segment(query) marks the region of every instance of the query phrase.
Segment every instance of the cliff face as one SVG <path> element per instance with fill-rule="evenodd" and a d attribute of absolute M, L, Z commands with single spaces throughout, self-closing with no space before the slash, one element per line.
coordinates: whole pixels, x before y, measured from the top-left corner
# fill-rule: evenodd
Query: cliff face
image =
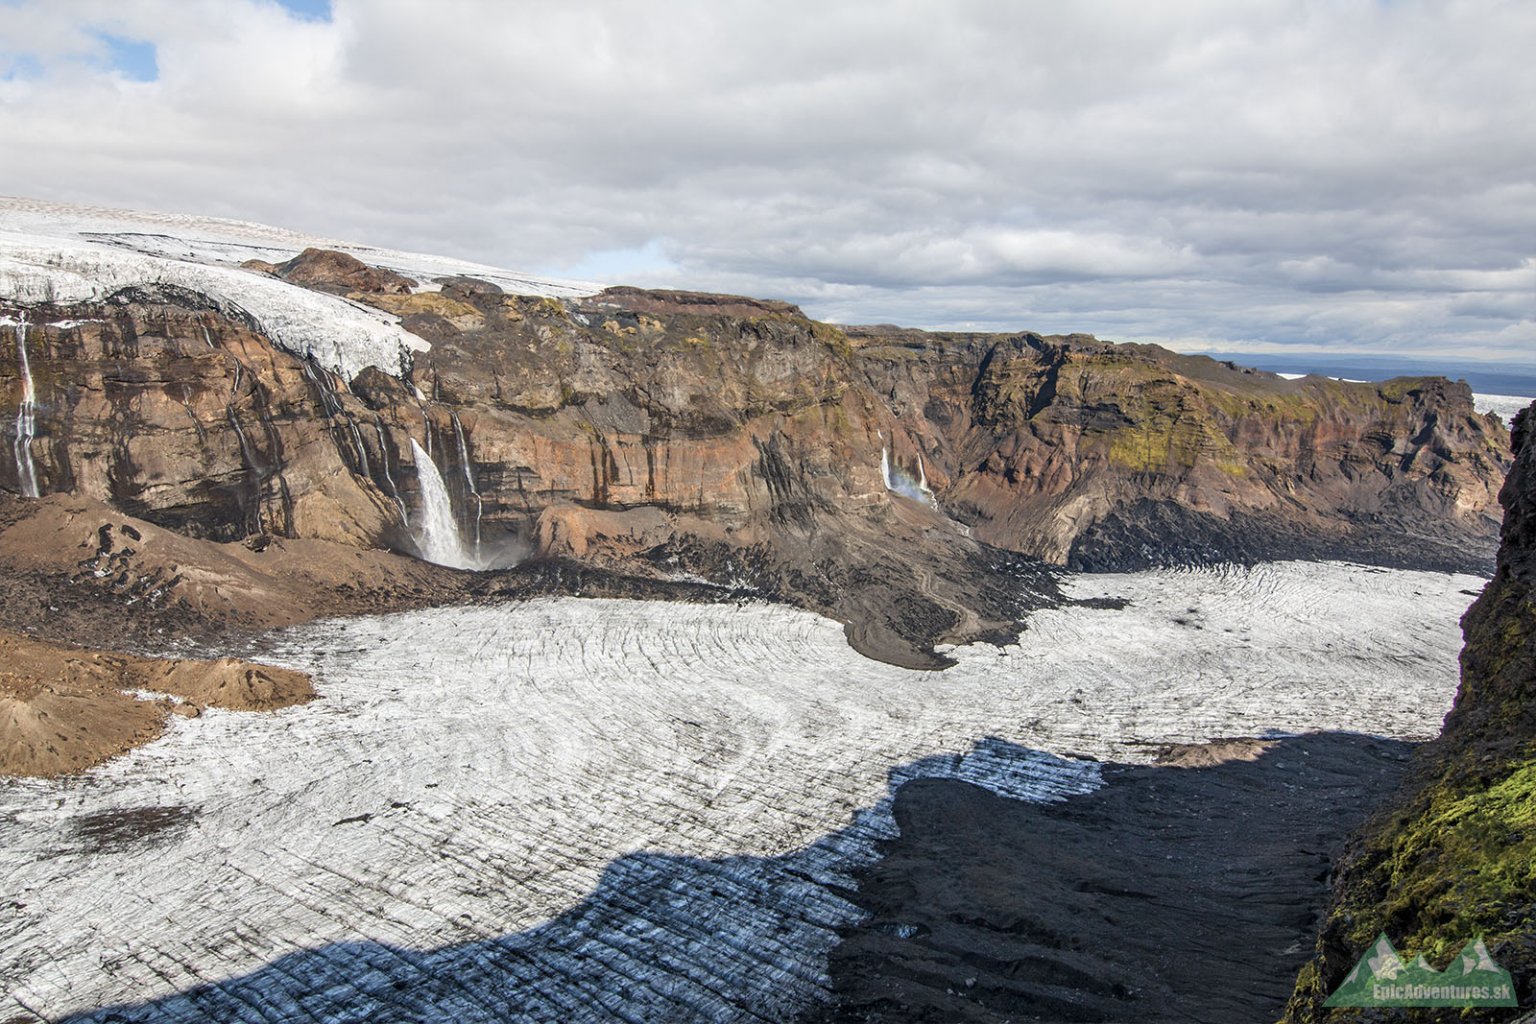
<path fill-rule="evenodd" d="M 911 647 L 902 657 L 923 664 L 926 644 L 1006 632 L 1020 601 L 995 571 L 1013 555 L 1095 569 L 1157 562 L 1320 555 L 1454 567 L 1480 567 L 1494 540 L 1493 494 L 1508 457 L 1498 421 L 1474 413 L 1467 387 L 1433 379 L 1359 385 L 1314 378 L 1293 382 L 1147 346 L 1109 345 L 1084 336 L 960 335 L 817 324 L 786 303 L 618 288 L 582 300 L 516 297 L 483 280 L 447 279 L 440 292 L 405 293 L 398 280 L 313 251 L 270 272 L 333 293 L 360 283 L 350 299 L 399 316 L 407 330 L 432 344 L 396 375 L 369 366 L 350 380 L 275 345 L 256 320 L 190 291 L 146 286 L 78 305 L 14 305 L 0 328 L 0 405 L 14 457 L 0 460 L 0 487 L 21 493 L 73 492 L 189 535 L 224 541 L 266 534 L 410 550 L 423 506 L 420 446 L 446 489 L 470 564 L 489 566 L 532 554 L 576 557 L 598 565 L 744 584 L 842 618 L 865 647 Z"/>
<path fill-rule="evenodd" d="M 1340 1019 L 1341 1011 L 1323 1010 L 1320 1003 L 1341 983 L 1362 952 L 1383 930 L 1400 950 L 1423 955 L 1439 969 L 1471 939 L 1482 933 L 1492 957 L 1513 975 L 1520 1005 L 1528 1010 L 1536 990 L 1536 413 L 1529 409 L 1517 416 L 1513 431 L 1515 462 L 1499 497 L 1506 511 L 1496 575 L 1463 618 L 1462 682 L 1441 737 L 1424 751 L 1414 781 L 1404 796 L 1355 837 L 1334 873 L 1334 900 L 1318 940 L 1315 958 L 1301 973 L 1285 1019 L 1292 1022 Z M 1375 1010 L 1371 1020 L 1437 1020 L 1434 1010 Z M 1480 1020 L 1512 1020 L 1523 1010 L 1478 1010 Z"/>

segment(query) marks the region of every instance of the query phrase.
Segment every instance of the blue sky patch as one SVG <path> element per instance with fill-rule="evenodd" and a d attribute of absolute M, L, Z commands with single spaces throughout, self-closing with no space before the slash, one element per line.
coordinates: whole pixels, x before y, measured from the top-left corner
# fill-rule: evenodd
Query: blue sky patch
<path fill-rule="evenodd" d="M 33 54 L 0 54 L 0 80 L 9 81 L 19 79 L 37 78 L 41 72 L 41 64 Z"/>
<path fill-rule="evenodd" d="M 126 79 L 143 82 L 153 82 L 159 77 L 155 44 L 150 42 L 125 38 L 105 33 L 98 33 L 98 37 L 107 46 L 109 64 Z"/>
<path fill-rule="evenodd" d="M 292 15 L 302 20 L 317 21 L 332 21 L 332 7 L 331 0 L 277 0 L 277 3 Z"/>

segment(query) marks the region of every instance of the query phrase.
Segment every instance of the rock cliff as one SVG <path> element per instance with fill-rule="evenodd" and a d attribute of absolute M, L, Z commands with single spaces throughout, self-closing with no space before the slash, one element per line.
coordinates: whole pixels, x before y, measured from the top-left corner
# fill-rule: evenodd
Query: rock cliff
<path fill-rule="evenodd" d="M 445 491 L 467 567 L 497 567 L 530 557 L 565 557 L 641 575 L 743 586 L 839 617 L 860 649 L 907 664 L 937 664 L 929 645 L 1008 634 L 1029 598 L 1006 575 L 1029 574 L 1039 595 L 1051 585 L 1029 562 L 1122 569 L 1151 563 L 1320 556 L 1439 567 L 1482 568 L 1497 530 L 1490 510 L 1509 455 L 1499 421 L 1474 413 L 1467 387 L 1432 378 L 1359 385 L 1314 377 L 1295 381 L 1147 346 L 1114 345 L 1083 336 L 933 334 L 885 327 L 841 328 L 812 321 L 791 305 L 735 297 L 618 288 L 566 300 L 511 295 L 484 279 L 445 277 L 438 291 L 409 291 L 403 278 L 338 253 L 309 250 L 292 260 L 246 270 L 253 280 L 347 294 L 348 303 L 394 317 L 431 348 L 345 377 L 314 329 L 281 345 L 240 305 L 170 284 L 132 286 L 79 303 L 10 302 L 0 315 L 0 403 L 12 457 L 0 459 L 0 487 L 23 495 L 71 492 L 188 536 L 222 542 L 272 536 L 414 551 L 434 493 Z"/>
<path fill-rule="evenodd" d="M 1481 933 L 1493 958 L 1512 974 L 1522 1010 L 1479 1010 L 1475 1020 L 1511 1020 L 1530 1009 L 1536 987 L 1536 412 L 1528 408 L 1514 420 L 1515 462 L 1500 496 L 1506 512 L 1496 574 L 1462 620 L 1465 638 L 1460 689 L 1441 736 L 1421 753 L 1413 781 L 1398 800 L 1355 837 L 1333 873 L 1334 900 L 1318 939 L 1315 957 L 1301 972 L 1284 1020 L 1291 1022 L 1345 1019 L 1349 1011 L 1324 1010 L 1321 1005 L 1379 933 L 1385 932 L 1398 949 L 1423 956 L 1439 970 L 1470 940 Z M 1455 1011 L 1377 1009 L 1369 1020 L 1468 1020 Z"/>

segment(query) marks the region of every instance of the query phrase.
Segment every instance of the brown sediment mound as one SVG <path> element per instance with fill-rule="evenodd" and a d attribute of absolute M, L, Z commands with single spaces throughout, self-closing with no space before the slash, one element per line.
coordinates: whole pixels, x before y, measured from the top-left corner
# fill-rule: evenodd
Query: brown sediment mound
<path fill-rule="evenodd" d="M 1155 764 L 1167 767 L 1202 768 L 1233 761 L 1253 761 L 1278 742 L 1274 740 L 1252 738 L 1214 739 L 1205 743 L 1183 744 L 1170 744 L 1159 748 L 1155 757 Z"/>
<path fill-rule="evenodd" d="M 303 673 L 231 659 L 213 661 L 153 659 L 118 653 L 67 648 L 0 630 L 0 774 L 51 777 L 82 771 L 159 737 L 168 713 L 196 714 L 208 706 L 240 711 L 271 710 L 306 702 L 316 696 L 309 679 Z M 139 699 L 126 691 L 145 690 L 180 698 Z"/>
<path fill-rule="evenodd" d="M 74 495 L 52 495 L 28 502 L 0 496 L 0 626 L 48 640 L 108 649 L 151 649 L 171 638 L 216 643 L 325 616 L 389 611 L 454 600 L 465 595 L 466 575 L 404 556 L 322 540 L 262 537 L 243 543 L 222 543 L 189 537 L 124 514 L 90 498 Z"/>
<path fill-rule="evenodd" d="M 175 695 L 195 705 L 245 711 L 273 710 L 306 702 L 316 696 L 309 677 L 302 672 L 256 664 L 230 657 L 209 661 L 191 661 L 179 660 L 167 662 L 158 670 L 146 669 L 144 689 Z"/>

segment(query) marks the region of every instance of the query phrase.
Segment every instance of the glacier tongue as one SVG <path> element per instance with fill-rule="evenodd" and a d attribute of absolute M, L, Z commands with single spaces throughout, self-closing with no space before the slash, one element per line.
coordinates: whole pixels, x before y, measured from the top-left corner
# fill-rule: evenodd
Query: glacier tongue
<path fill-rule="evenodd" d="M 1017 648 L 963 647 L 946 673 L 907 672 L 854 655 L 835 622 L 767 605 L 719 606 L 566 599 L 456 608 L 311 624 L 270 638 L 269 660 L 314 672 L 322 700 L 262 717 L 214 711 L 175 721 L 165 737 L 76 780 L 10 782 L 0 788 L 0 871 L 10 894 L 0 922 L 0 1020 L 24 1012 L 106 1021 L 108 1003 L 147 1003 L 113 1020 L 786 1020 L 825 997 L 827 953 L 859 914 L 842 893 L 892 830 L 892 787 L 911 777 L 954 776 L 1023 799 L 1062 799 L 1096 786 L 1099 768 L 1063 752 L 1145 761 L 1153 744 L 1284 731 L 1341 728 L 1412 739 L 1433 734 L 1457 687 L 1458 617 L 1478 579 L 1298 562 L 1238 569 L 1069 578 L 1070 597 L 1125 596 L 1123 610 L 1072 606 L 1034 614 Z M 101 820 L 130 822 L 102 839 Z"/>
<path fill-rule="evenodd" d="M 400 327 L 397 318 L 342 298 L 311 291 L 240 268 L 158 258 L 76 239 L 47 237 L 0 232 L 0 298 L 21 303 L 96 301 L 124 288 L 169 285 L 204 294 L 230 311 L 245 311 L 275 343 L 294 354 L 311 358 L 349 380 L 369 365 L 396 375 L 412 353 L 427 351 L 428 343 Z"/>

